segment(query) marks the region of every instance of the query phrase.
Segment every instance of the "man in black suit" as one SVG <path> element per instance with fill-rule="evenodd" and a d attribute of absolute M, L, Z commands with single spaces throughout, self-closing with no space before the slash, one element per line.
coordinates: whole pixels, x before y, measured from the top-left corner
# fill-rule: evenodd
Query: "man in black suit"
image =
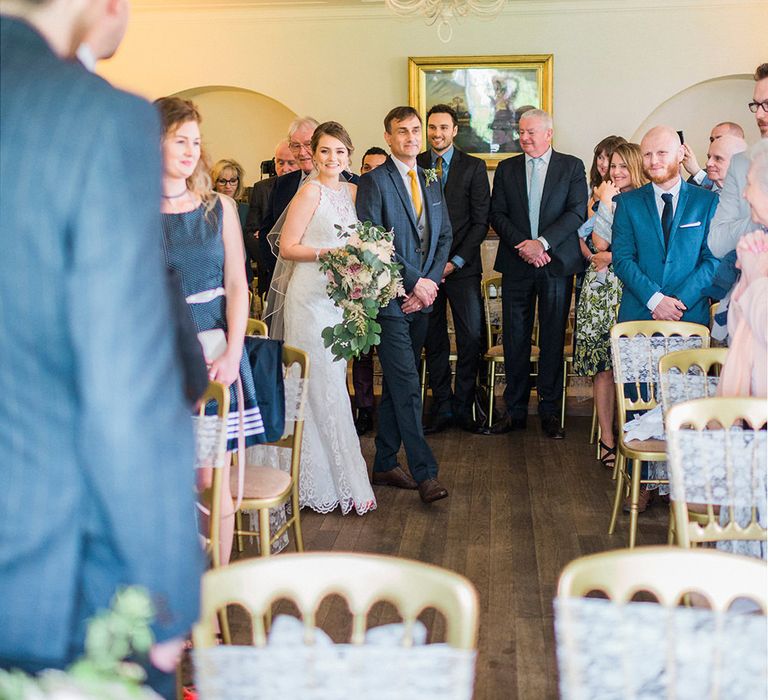
<path fill-rule="evenodd" d="M 540 356 L 537 383 L 540 416 L 544 433 L 555 439 L 565 437 L 557 414 L 562 395 L 562 369 L 565 331 L 572 289 L 572 276 L 583 267 L 576 231 L 585 218 L 587 195 L 585 168 L 580 159 L 551 150 L 552 118 L 546 112 L 536 109 L 527 111 L 520 119 L 520 142 L 525 156 L 503 160 L 496 171 L 491 206 L 491 224 L 501 239 L 494 268 L 502 274 L 502 313 L 507 415 L 491 429 L 495 434 L 526 428 L 529 388 L 529 361 L 535 303 L 538 299 Z"/>
<path fill-rule="evenodd" d="M 266 217 L 270 198 L 278 177 L 296 171 L 299 167 L 297 161 L 289 147 L 289 142 L 284 140 L 277 144 L 273 158 L 275 175 L 268 178 L 255 182 L 251 190 L 249 201 L 249 208 L 243 232 L 244 243 L 248 257 L 247 265 L 252 261 L 256 262 L 259 273 L 259 294 L 267 293 L 268 286 L 266 281 L 269 275 L 262 262 L 262 253 L 260 245 L 260 233 L 264 228 L 262 223 Z M 264 236 L 270 231 L 266 230 Z"/>
<path fill-rule="evenodd" d="M 453 243 L 443 273 L 444 282 L 439 289 L 430 317 L 425 351 L 434 403 L 432 424 L 425 429 L 425 434 L 437 433 L 448 427 L 452 421 L 467 431 L 476 432 L 479 428 L 471 416 L 482 340 L 482 308 L 480 281 L 482 272 L 480 246 L 487 233 L 490 207 L 490 190 L 485 162 L 463 152 L 453 144 L 458 131 L 458 117 L 449 105 L 437 104 L 427 112 L 427 133 L 430 149 L 420 154 L 416 160 L 423 169 L 435 169 L 443 187 L 453 233 Z M 455 391 L 451 389 L 450 346 L 447 327 L 446 302 L 450 303 L 454 323 L 458 358 L 456 369 Z"/>

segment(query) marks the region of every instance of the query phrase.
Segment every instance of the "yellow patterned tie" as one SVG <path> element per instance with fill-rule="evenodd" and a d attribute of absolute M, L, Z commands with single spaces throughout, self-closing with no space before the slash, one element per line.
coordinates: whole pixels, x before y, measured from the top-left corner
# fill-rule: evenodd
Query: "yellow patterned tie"
<path fill-rule="evenodd" d="M 435 168 L 439 179 L 443 183 L 443 156 L 438 156 L 436 160 Z"/>
<path fill-rule="evenodd" d="M 422 211 L 422 202 L 420 184 L 419 185 L 417 174 L 415 170 L 409 170 L 408 175 L 411 181 L 411 193 L 417 221 L 421 217 Z"/>

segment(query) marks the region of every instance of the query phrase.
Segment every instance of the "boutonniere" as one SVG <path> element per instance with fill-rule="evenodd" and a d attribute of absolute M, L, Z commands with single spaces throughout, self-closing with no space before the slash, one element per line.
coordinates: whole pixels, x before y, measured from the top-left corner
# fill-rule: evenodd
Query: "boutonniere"
<path fill-rule="evenodd" d="M 438 174 L 436 168 L 430 168 L 428 169 L 424 169 L 425 178 L 426 182 L 426 186 L 429 187 L 431 183 L 438 181 Z"/>

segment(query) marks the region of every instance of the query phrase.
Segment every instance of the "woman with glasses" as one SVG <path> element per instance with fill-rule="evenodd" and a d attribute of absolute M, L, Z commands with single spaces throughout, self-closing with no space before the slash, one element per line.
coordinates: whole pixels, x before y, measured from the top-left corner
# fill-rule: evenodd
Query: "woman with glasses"
<path fill-rule="evenodd" d="M 594 218 L 594 228 L 586 243 L 590 250 L 589 263 L 577 309 L 574 358 L 574 371 L 581 376 L 591 376 L 593 380 L 593 396 L 601 432 L 600 460 L 607 468 L 614 468 L 616 445 L 613 432 L 614 410 L 614 389 L 610 343 L 610 328 L 616 321 L 616 310 L 621 300 L 622 285 L 612 268 L 611 244 L 613 216 L 616 196 L 646 184 L 647 180 L 643 174 L 641 148 L 636 144 L 626 142 L 615 146 L 609 162 L 608 170 L 603 183 L 595 189 L 598 206 Z"/>
<path fill-rule="evenodd" d="M 248 210 L 248 203 L 240 201 L 243 190 L 244 176 L 244 171 L 241 165 L 236 161 L 232 159 L 221 159 L 215 163 L 211 171 L 211 179 L 213 183 L 213 188 L 215 192 L 225 195 L 236 201 L 241 228 L 244 228 Z"/>

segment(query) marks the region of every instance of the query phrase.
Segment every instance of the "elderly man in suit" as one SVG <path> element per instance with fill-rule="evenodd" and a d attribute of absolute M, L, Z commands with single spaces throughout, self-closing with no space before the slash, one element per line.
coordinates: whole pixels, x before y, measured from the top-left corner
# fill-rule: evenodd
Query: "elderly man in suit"
<path fill-rule="evenodd" d="M 357 196 L 357 212 L 360 219 L 394 230 L 396 259 L 402 266 L 403 283 L 406 293 L 405 300 L 394 300 L 379 312 L 378 321 L 382 328 L 378 352 L 383 371 L 383 380 L 373 477 L 374 484 L 418 489 L 423 502 L 430 503 L 446 497 L 448 492 L 437 479 L 438 465 L 425 439 L 421 422 L 422 406 L 418 367 L 428 324 L 428 314 L 434 301 L 447 262 L 451 244 L 451 226 L 441 186 L 435 182 L 427 184 L 424 172 L 415 162 L 421 146 L 422 122 L 418 112 L 411 107 L 396 107 L 386 115 L 384 136 L 392 155 L 386 162 L 360 179 Z M 412 478 L 397 464 L 397 457 L 401 444 L 405 447 Z"/>
<path fill-rule="evenodd" d="M 290 148 L 287 139 L 277 143 L 273 158 L 275 170 L 275 175 L 254 183 L 250 193 L 249 207 L 243 232 L 243 236 L 248 259 L 248 266 L 252 261 L 257 263 L 259 282 L 259 294 L 267 293 L 268 287 L 267 280 L 270 275 L 269 269 L 265 268 L 262 259 L 263 252 L 260 245 L 260 233 L 264 227 L 262 222 L 266 219 L 270 197 L 278 178 L 282 176 L 298 170 L 299 165 Z"/>
<path fill-rule="evenodd" d="M 118 587 L 134 584 L 146 587 L 157 609 L 150 669 L 153 685 L 172 698 L 174 677 L 153 672 L 172 671 L 184 637 L 197 617 L 201 560 L 194 514 L 194 448 L 189 414 L 183 400 L 181 372 L 175 355 L 169 294 L 161 251 L 159 130 L 156 116 L 148 103 L 115 89 L 71 61 L 84 33 L 108 11 L 113 0 L 19 0 L 3 4 L 0 26 L 0 213 L 3 223 L 3 255 L 0 259 L 0 351 L 3 358 L 0 386 L 0 579 L 0 666 L 31 670 L 65 666 L 83 651 L 85 620 L 108 605 Z"/>
<path fill-rule="evenodd" d="M 454 139 L 458 132 L 458 117 L 449 105 L 437 104 L 427 112 L 427 133 L 430 149 L 420 154 L 416 160 L 423 169 L 434 168 L 442 184 L 452 228 L 453 242 L 448 261 L 443 272 L 444 283 L 439 290 L 430 316 L 426 347 L 426 359 L 434 401 L 432 424 L 425 429 L 426 434 L 439 432 L 453 423 L 470 432 L 478 432 L 480 428 L 471 415 L 482 343 L 482 304 L 480 285 L 482 271 L 480 246 L 487 234 L 490 205 L 490 190 L 485 163 L 481 159 L 468 155 L 455 146 Z M 451 389 L 450 346 L 447 328 L 447 301 L 450 305 L 455 329 L 457 356 L 455 390 Z"/>
<path fill-rule="evenodd" d="M 613 225 L 613 266 L 624 287 L 618 321 L 643 320 L 683 320 L 707 325 L 709 320 L 709 304 L 704 289 L 710 285 L 717 263 L 707 245 L 709 226 L 718 204 L 718 197 L 711 191 L 685 183 L 679 174 L 684 152 L 677 133 L 669 127 L 662 126 L 651 129 L 643 138 L 641 144 L 644 171 L 650 182 L 641 188 L 622 194 L 618 199 Z"/>
<path fill-rule="evenodd" d="M 534 310 L 538 299 L 540 354 L 537 383 L 541 424 L 546 436 L 556 439 L 565 437 L 558 416 L 562 393 L 562 379 L 565 332 L 572 291 L 573 275 L 584 268 L 576 229 L 584 222 L 587 205 L 587 189 L 584 165 L 578 158 L 554 151 L 551 145 L 553 130 L 551 116 L 538 108 L 525 111 L 520 120 L 520 143 L 525 156 L 502 160 L 496 172 L 491 203 L 491 224 L 501 240 L 494 268 L 502 274 L 502 312 L 504 355 L 507 386 L 504 395 L 507 408 L 506 416 L 492 427 L 491 432 L 496 434 L 526 428 L 529 394 L 529 366 Z"/>
<path fill-rule="evenodd" d="M 683 166 L 690 176 L 687 181 L 691 184 L 694 184 L 718 192 L 722 189 L 722 183 L 717 187 L 714 181 L 710 178 L 706 168 L 701 168 L 695 154 L 688 144 L 684 142 L 683 147 L 684 151 Z M 709 138 L 710 147 L 716 141 L 725 136 L 732 137 L 743 140 L 745 136 L 742 127 L 734 122 L 727 121 L 719 123 L 712 128 Z"/>
<path fill-rule="evenodd" d="M 713 254 L 719 258 L 723 258 L 735 249 L 740 237 L 758 227 L 752 219 L 750 208 L 743 195 L 750 163 L 748 154 L 742 153 L 733 157 L 726 176 L 720 198 L 720 203 L 709 231 L 708 244 Z M 763 63 L 756 68 L 754 76 L 755 83 L 752 102 L 748 105 L 754 115 L 761 138 L 768 138 L 768 63 Z"/>

